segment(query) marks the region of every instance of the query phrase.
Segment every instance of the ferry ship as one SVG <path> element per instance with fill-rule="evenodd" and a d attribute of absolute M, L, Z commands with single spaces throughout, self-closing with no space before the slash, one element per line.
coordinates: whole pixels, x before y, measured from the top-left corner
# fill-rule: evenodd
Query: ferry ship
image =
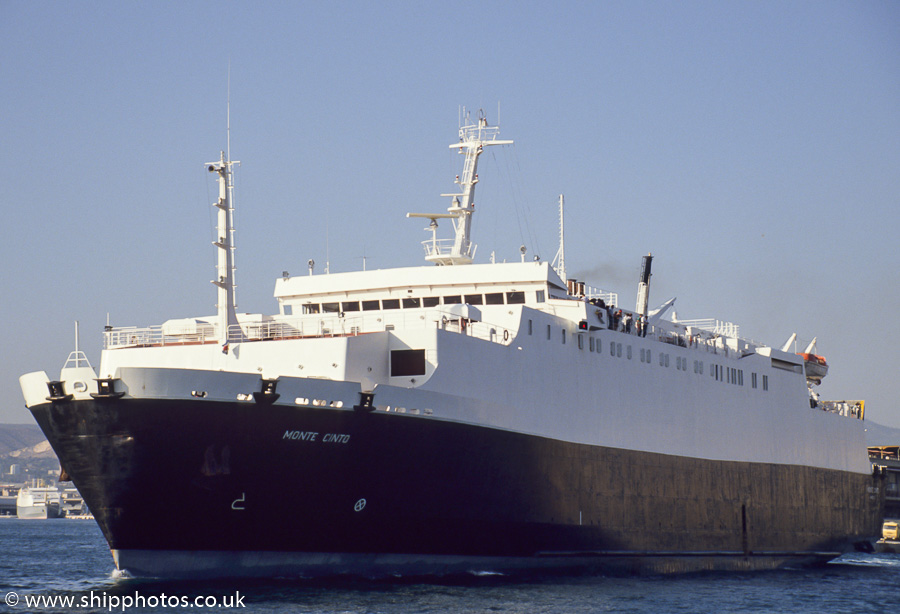
<path fill-rule="evenodd" d="M 718 321 L 677 321 L 668 307 L 648 310 L 651 258 L 644 258 L 635 310 L 623 309 L 614 295 L 594 292 L 563 274 L 564 252 L 552 263 L 536 260 L 476 263 L 472 237 L 478 158 L 487 147 L 511 144 L 484 117 L 460 122 L 459 140 L 449 146 L 463 154 L 462 169 L 447 212 L 407 214 L 430 221 L 424 266 L 327 274 L 285 275 L 275 281 L 276 314 L 268 315 L 235 312 L 232 161 L 226 152 L 207 166 L 219 185 L 215 316 L 173 319 L 151 327 L 107 327 L 98 374 L 80 352 L 73 353 L 57 379 L 39 371 L 20 377 L 25 401 L 105 535 L 117 567 L 136 576 L 217 577 L 334 574 L 422 574 L 585 568 L 673 572 L 709 569 L 748 570 L 827 561 L 878 534 L 884 497 L 882 479 L 868 461 L 862 421 L 813 407 L 804 356 L 741 338 L 737 327 Z M 453 227 L 452 238 L 438 238 L 438 221 Z"/>
<path fill-rule="evenodd" d="M 16 516 L 21 519 L 52 519 L 64 516 L 60 503 L 60 494 L 57 488 L 51 487 L 36 487 L 22 487 L 18 492 L 16 499 Z"/>

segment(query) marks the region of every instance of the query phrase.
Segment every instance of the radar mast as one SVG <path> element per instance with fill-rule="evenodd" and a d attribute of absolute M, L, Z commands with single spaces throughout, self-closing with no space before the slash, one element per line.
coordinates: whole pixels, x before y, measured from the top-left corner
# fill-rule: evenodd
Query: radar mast
<path fill-rule="evenodd" d="M 498 140 L 499 126 L 489 126 L 483 112 L 480 110 L 478 118 L 474 123 L 465 114 L 465 124 L 459 128 L 459 142 L 448 147 L 458 149 L 459 153 L 465 154 L 463 173 L 455 179 L 460 188 L 460 192 L 440 195 L 451 198 L 451 205 L 448 209 L 448 213 L 408 213 L 406 217 L 431 219 L 431 223 L 426 230 L 432 232 L 432 238 L 423 242 L 427 261 L 440 265 L 450 265 L 471 264 L 474 258 L 476 247 L 471 240 L 471 219 L 475 209 L 475 187 L 478 181 L 477 168 L 478 159 L 485 146 L 514 144 L 512 140 Z M 452 218 L 455 232 L 455 239 L 438 239 L 436 231 L 438 226 L 437 219 Z"/>

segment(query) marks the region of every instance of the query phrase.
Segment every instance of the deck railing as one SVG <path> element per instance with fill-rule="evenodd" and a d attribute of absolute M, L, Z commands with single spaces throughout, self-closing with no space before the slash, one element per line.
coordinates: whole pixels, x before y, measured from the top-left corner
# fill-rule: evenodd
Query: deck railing
<path fill-rule="evenodd" d="M 505 345 L 511 342 L 515 331 L 486 322 L 471 321 L 441 310 L 428 310 L 415 313 L 405 312 L 374 312 L 370 314 L 311 314 L 299 317 L 257 322 L 247 322 L 229 327 L 227 339 L 229 343 L 293 339 L 352 336 L 383 331 L 422 330 L 430 328 L 437 328 Z M 132 347 L 153 347 L 177 345 L 195 345 L 221 342 L 214 325 L 206 324 L 188 330 L 180 331 L 161 325 L 140 328 L 136 327 L 110 328 L 104 332 L 104 349 Z"/>

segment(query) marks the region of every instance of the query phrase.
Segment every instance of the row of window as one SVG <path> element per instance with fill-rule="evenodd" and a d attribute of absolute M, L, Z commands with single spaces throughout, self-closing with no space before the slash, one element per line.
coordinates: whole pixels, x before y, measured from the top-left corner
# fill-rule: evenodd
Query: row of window
<path fill-rule="evenodd" d="M 320 303 L 307 303 L 302 306 L 302 314 L 333 313 L 403 309 L 431 308 L 440 305 L 454 305 L 458 304 L 483 305 L 525 304 L 525 293 L 520 291 L 490 293 L 423 297 L 410 297 L 399 299 L 377 299 L 358 301 L 328 302 Z M 536 302 L 544 302 L 544 291 L 540 290 L 536 294 Z M 286 313 L 291 314 L 291 305 L 285 305 Z"/>
<path fill-rule="evenodd" d="M 709 372 L 716 380 L 742 386 L 744 385 L 743 370 L 711 363 Z M 677 370 L 687 372 L 689 361 L 687 357 L 676 356 L 675 365 Z M 601 353 L 601 340 L 589 336 L 589 352 Z M 622 358 L 622 343 L 610 342 L 610 356 Z M 648 348 L 641 348 L 640 353 L 640 362 L 647 364 L 652 363 L 652 351 Z M 670 367 L 670 355 L 660 351 L 658 355 L 659 366 Z M 702 360 L 693 360 L 693 373 L 698 374 L 704 374 L 704 364 Z M 578 349 L 584 350 L 584 335 L 576 335 L 577 339 Z M 768 375 L 762 375 L 762 389 L 768 391 Z M 625 352 L 627 359 L 632 360 L 632 346 L 628 345 Z M 561 328 L 561 343 L 566 344 L 566 328 Z M 752 373 L 752 388 L 757 389 L 757 373 Z M 528 336 L 533 334 L 533 321 L 528 319 Z M 547 324 L 547 339 L 552 340 L 552 325 Z"/>

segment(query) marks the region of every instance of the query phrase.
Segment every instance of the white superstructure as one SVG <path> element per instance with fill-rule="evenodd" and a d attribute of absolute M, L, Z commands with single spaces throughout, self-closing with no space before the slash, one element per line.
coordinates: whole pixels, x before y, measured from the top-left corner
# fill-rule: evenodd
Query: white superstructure
<path fill-rule="evenodd" d="M 478 156 L 485 146 L 512 142 L 497 140 L 497 131 L 483 119 L 460 129 L 459 149 L 466 154 L 460 194 L 455 194 L 448 214 L 409 214 L 433 219 L 453 217 L 456 237 L 448 244 L 435 237 L 426 242 L 426 260 L 443 265 L 280 278 L 275 282 L 276 314 L 234 314 L 230 205 L 231 163 L 223 157 L 209 169 L 219 174 L 219 315 L 173 320 L 156 327 L 108 329 L 99 372 L 101 379 L 121 379 L 127 395 L 152 398 L 183 397 L 252 402 L 261 380 L 277 381 L 278 403 L 322 403 L 350 409 L 361 392 L 372 394 L 377 411 L 404 412 L 422 419 L 450 420 L 491 426 L 573 442 L 711 459 L 799 464 L 869 473 L 860 426 L 833 414 L 810 408 L 803 357 L 738 337 L 736 328 L 717 321 L 667 321 L 652 312 L 644 331 L 639 331 L 640 312 L 624 312 L 614 331 L 609 319 L 619 308 L 608 310 L 571 287 L 545 262 L 470 264 L 475 250 L 469 240 Z M 648 274 L 641 282 L 639 301 L 647 295 Z M 37 394 L 45 395 L 45 383 L 39 382 Z"/>

